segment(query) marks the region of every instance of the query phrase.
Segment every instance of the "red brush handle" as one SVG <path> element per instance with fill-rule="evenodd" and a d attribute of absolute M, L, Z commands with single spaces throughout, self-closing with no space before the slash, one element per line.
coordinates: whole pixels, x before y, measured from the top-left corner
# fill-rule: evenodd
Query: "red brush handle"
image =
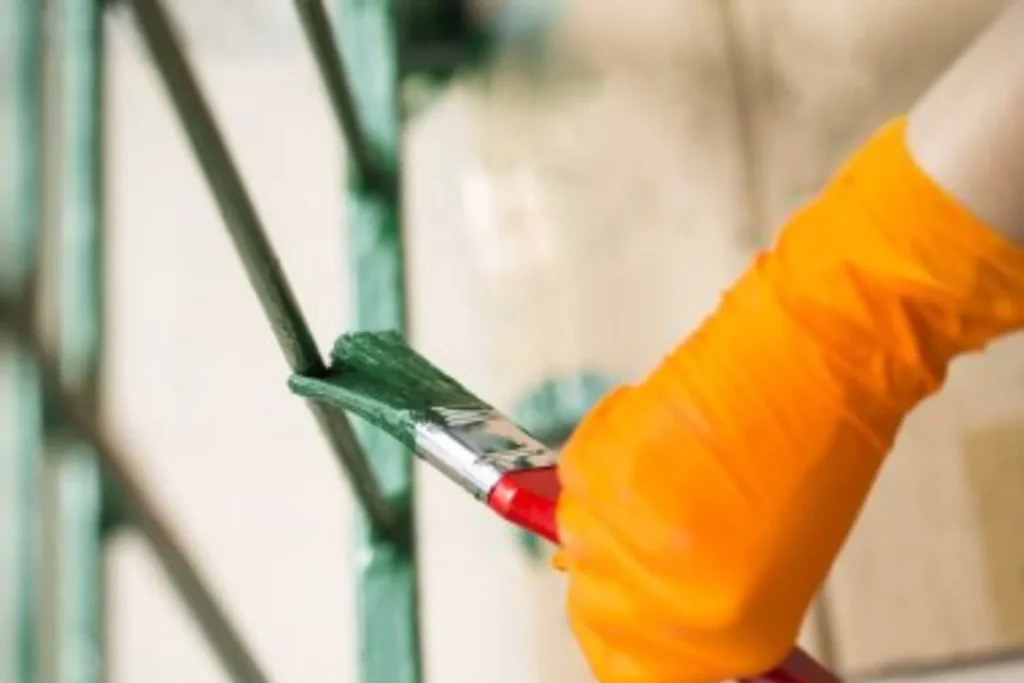
<path fill-rule="evenodd" d="M 560 485 L 555 466 L 508 473 L 501 478 L 490 494 L 488 500 L 489 506 L 508 520 L 545 538 L 555 544 L 559 543 L 555 511 L 560 489 Z M 841 683 L 839 678 L 803 651 L 797 646 L 781 665 L 767 673 L 741 679 L 741 683 Z"/>

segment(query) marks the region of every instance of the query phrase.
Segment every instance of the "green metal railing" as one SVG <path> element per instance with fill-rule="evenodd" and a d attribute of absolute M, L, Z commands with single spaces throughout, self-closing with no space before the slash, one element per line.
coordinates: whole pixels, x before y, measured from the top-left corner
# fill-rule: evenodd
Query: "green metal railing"
<path fill-rule="evenodd" d="M 23 349 L 17 348 L 7 356 L 5 399 L 9 420 L 0 426 L 0 475 L 5 487 L 1 524 L 5 520 L 2 579 L 9 609 L 3 616 L 7 620 L 2 679 L 20 683 L 37 680 L 37 617 L 39 609 L 37 510 L 40 506 L 38 485 L 44 441 L 43 398 L 35 364 Z M 0 24 L 12 27 L 9 36 L 10 64 L 6 119 L 10 122 L 7 139 L 0 141 L 0 154 L 7 155 L 3 167 L 10 170 L 9 197 L 0 198 L 0 277 L 4 290 L 28 303 L 37 300 L 41 260 L 42 184 L 41 166 L 43 157 L 41 129 L 43 56 L 42 51 L 42 8 L 38 3 L 9 0 L 1 8 L 6 12 Z"/>
<path fill-rule="evenodd" d="M 348 139 L 352 170 L 347 192 L 349 237 L 352 245 L 356 327 L 367 329 L 403 329 L 405 324 L 404 270 L 402 257 L 398 166 L 400 157 L 401 121 L 398 105 L 398 57 L 392 5 L 386 0 L 340 0 L 341 52 L 333 47 L 325 9 L 318 0 L 295 0 L 343 133 L 363 136 Z M 412 458 L 385 436 L 371 430 L 361 430 L 362 448 L 345 414 L 308 402 L 348 477 L 366 520 L 360 524 L 358 626 L 361 681 L 412 683 L 420 679 L 417 584 L 412 513 Z M 156 0 L 131 0 L 135 18 L 203 170 L 248 275 L 293 372 L 310 377 L 326 371 L 299 306 L 269 244 L 262 225 L 160 3 Z"/>
<path fill-rule="evenodd" d="M 59 367 L 62 384 L 82 397 L 85 406 L 93 412 L 98 402 L 103 324 L 103 133 L 103 26 L 101 6 L 94 0 L 63 0 L 61 16 L 61 66 L 63 90 L 62 189 L 59 244 L 58 333 Z M 103 581 L 102 492 L 98 465 L 89 445 L 79 440 L 66 440 L 55 446 L 57 482 L 57 625 L 58 643 L 56 680 L 60 683 L 98 683 L 101 679 Z"/>
<path fill-rule="evenodd" d="M 303 313 L 267 237 L 265 229 L 217 126 L 162 4 L 157 0 L 129 0 L 133 16 L 211 189 L 227 229 L 274 334 L 291 369 L 297 374 L 317 376 L 325 372 L 325 366 Z M 385 500 L 377 481 L 345 415 L 308 402 L 334 453 L 339 457 L 361 506 L 379 528 L 390 531 L 395 525 L 394 513 Z"/>
<path fill-rule="evenodd" d="M 95 423 L 102 320 L 102 11 L 101 0 L 63 0 L 60 50 L 65 87 L 60 246 L 59 331 L 56 353 L 44 347 L 35 325 L 42 201 L 43 4 L 18 1 L 15 153 L 18 203 L 13 209 L 4 252 L 0 326 L 17 344 L 12 424 L 19 441 L 3 451 L 5 472 L 20 484 L 13 516 L 18 533 L 7 556 L 19 560 L 11 594 L 19 598 L 16 632 L 18 659 L 7 680 L 28 683 L 37 681 L 36 529 L 39 505 L 35 497 L 43 448 L 43 403 L 52 407 L 58 488 L 60 561 L 57 573 L 57 630 L 60 642 L 59 681 L 90 683 L 101 678 L 101 538 L 104 500 L 119 500 L 127 521 L 141 531 L 226 670 L 236 682 L 261 683 L 268 680 L 122 456 Z M 347 192 L 358 327 L 404 329 L 405 319 L 398 169 L 401 138 L 397 36 L 393 9 L 387 1 L 340 0 L 340 51 L 320 0 L 296 0 L 296 5 L 348 147 L 352 170 Z M 360 430 L 359 439 L 345 415 L 308 403 L 344 470 L 362 511 L 359 572 L 361 681 L 420 681 L 416 569 L 413 537 L 411 457 L 375 432 Z M 297 374 L 318 375 L 326 370 L 308 326 L 184 54 L 173 26 L 159 0 L 128 0 L 129 7 L 208 182 L 226 226 L 289 366 Z M 100 481 L 107 481 L 114 492 L 104 497 Z"/>
<path fill-rule="evenodd" d="M 352 86 L 347 96 L 340 81 L 326 80 L 328 90 L 337 93 L 333 99 L 352 101 L 354 110 L 361 112 L 366 145 L 382 172 L 375 178 L 354 165 L 347 186 L 347 223 L 350 257 L 349 269 L 354 295 L 354 327 L 361 329 L 393 329 L 404 331 L 407 321 L 401 202 L 402 117 L 399 102 L 399 55 L 397 30 L 392 0 L 338 0 L 340 55 L 347 66 Z M 368 426 L 359 430 L 377 478 L 396 514 L 391 536 L 386 537 L 370 518 L 361 522 L 357 594 L 359 602 L 357 632 L 361 682 L 417 683 L 421 678 L 418 589 L 414 521 L 413 455 L 384 433 Z M 316 6 L 320 0 L 297 0 L 298 5 Z M 360 144 L 349 138 L 350 149 Z M 349 155 L 356 163 L 359 155 Z"/>
<path fill-rule="evenodd" d="M 60 30 L 44 32 L 44 0 L 5 0 L 16 21 L 14 97 L 17 107 L 10 147 L 16 184 L 12 208 L 0 216 L 5 241 L 0 252 L 0 331 L 15 342 L 10 422 L 2 426 L 1 477 L 16 485 L 4 511 L 16 533 L 4 536 L 3 558 L 12 560 L 8 591 L 18 600 L 10 629 L 14 657 L 2 680 L 30 683 L 40 680 L 38 646 L 38 484 L 44 454 L 52 459 L 57 476 L 59 558 L 56 579 L 57 680 L 61 683 L 98 683 L 103 677 L 102 543 L 115 524 L 129 524 L 141 533 L 226 671 L 238 683 L 268 683 L 268 679 L 123 456 L 97 424 L 103 321 L 103 0 L 60 0 Z M 432 76 L 452 70 L 458 53 L 400 22 L 394 0 L 336 0 L 336 30 L 321 0 L 293 0 L 346 147 L 350 169 L 346 193 L 355 328 L 405 330 L 407 318 L 400 195 L 403 117 L 400 104 L 401 57 L 425 63 Z M 419 683 L 421 672 L 412 456 L 381 432 L 350 423 L 345 414 L 307 403 L 350 484 L 360 510 L 357 562 L 359 679 L 368 683 Z M 161 0 L 120 0 L 128 8 L 196 156 L 250 282 L 292 373 L 306 376 L 326 373 L 323 359 Z M 48 349 L 37 330 L 44 194 L 44 33 L 59 35 L 63 114 L 59 175 L 61 179 L 56 346 Z M 481 54 L 479 33 L 468 37 L 465 54 Z M 420 17 L 431 3 L 446 5 L 446 0 L 409 2 Z M 450 44 L 454 34 L 450 26 L 440 33 Z"/>

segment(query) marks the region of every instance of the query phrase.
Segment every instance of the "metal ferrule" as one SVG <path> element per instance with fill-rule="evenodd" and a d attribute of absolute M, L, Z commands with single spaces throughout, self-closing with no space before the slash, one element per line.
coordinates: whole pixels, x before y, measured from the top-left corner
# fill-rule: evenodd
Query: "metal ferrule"
<path fill-rule="evenodd" d="M 447 408 L 437 410 L 444 418 L 444 424 L 421 422 L 415 427 L 416 447 L 418 454 L 478 498 L 486 499 L 503 474 L 515 471 L 551 466 L 557 461 L 555 453 L 537 441 L 501 414 L 492 409 L 458 409 Z"/>

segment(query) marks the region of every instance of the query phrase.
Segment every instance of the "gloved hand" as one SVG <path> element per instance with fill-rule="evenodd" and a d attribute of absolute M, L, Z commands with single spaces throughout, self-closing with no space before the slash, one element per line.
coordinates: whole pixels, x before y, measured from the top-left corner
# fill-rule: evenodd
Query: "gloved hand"
<path fill-rule="evenodd" d="M 950 359 L 1024 323 L 1024 252 L 1004 241 L 930 182 L 906 152 L 902 118 L 883 128 L 837 175 L 822 194 L 790 220 L 773 251 L 761 256 L 724 298 L 718 310 L 642 383 L 614 391 L 591 412 L 563 450 L 558 524 L 563 549 L 556 562 L 569 573 L 568 616 L 582 650 L 601 683 L 709 683 L 762 672 L 778 664 L 791 649 L 806 610 L 850 530 L 905 414 L 941 385 Z"/>

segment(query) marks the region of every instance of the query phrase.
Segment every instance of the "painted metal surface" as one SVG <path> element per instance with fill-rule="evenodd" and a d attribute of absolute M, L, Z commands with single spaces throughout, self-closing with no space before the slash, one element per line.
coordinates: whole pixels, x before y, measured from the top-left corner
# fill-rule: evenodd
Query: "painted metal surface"
<path fill-rule="evenodd" d="M 318 376 L 326 370 L 307 322 L 266 234 L 263 224 L 245 187 L 184 53 L 166 12 L 159 0 L 131 0 L 134 17 L 213 194 L 228 231 L 285 357 L 295 374 Z M 395 527 L 395 515 L 388 506 L 364 454 L 344 413 L 327 410 L 309 401 L 309 407 L 345 471 L 359 502 L 381 533 L 390 534 Z"/>
<path fill-rule="evenodd" d="M 36 683 L 39 666 L 36 630 L 38 607 L 38 477 L 44 442 L 43 405 L 36 367 L 28 355 L 15 350 L 0 357 L 5 366 L 0 373 L 0 389 L 5 392 L 0 428 L 0 481 L 5 495 L 0 496 L 0 579 L 4 584 L 0 590 L 0 636 L 3 656 L 0 660 L 0 680 L 22 683 Z M 34 301 L 39 276 L 42 223 L 42 84 L 43 63 L 42 40 L 43 5 L 38 0 L 8 0 L 0 5 L 0 24 L 11 32 L 1 31 L 11 58 L 0 82 L 5 91 L 1 100 L 10 105 L 0 144 L 0 154 L 10 155 L 3 160 L 3 169 L 9 171 L 10 185 L 0 197 L 0 280 L 7 295 L 26 304 Z"/>
<path fill-rule="evenodd" d="M 62 200 L 60 241 L 58 318 L 60 367 L 63 384 L 78 393 L 91 411 L 97 408 L 103 322 L 103 106 L 103 12 L 100 0 L 63 0 L 61 16 L 61 58 L 63 95 Z M 58 550 L 57 557 L 57 680 L 61 683 L 98 683 L 102 677 L 103 633 L 103 561 L 101 477 L 91 447 L 76 440 L 65 440 L 55 451 L 57 459 Z"/>
<path fill-rule="evenodd" d="M 328 14 L 322 0 L 294 0 L 305 35 L 316 61 L 333 113 L 344 136 L 347 152 L 353 162 L 350 166 L 364 186 L 379 189 L 392 178 L 387 169 L 383 169 L 371 150 L 352 96 L 347 74 L 336 45 Z"/>
<path fill-rule="evenodd" d="M 357 173 L 349 173 L 346 220 L 350 247 L 350 270 L 355 292 L 354 325 L 359 329 L 404 331 L 407 322 L 400 186 L 402 119 L 399 102 L 399 64 L 394 8 L 390 0 L 337 0 L 337 41 L 370 150 L 391 175 L 390 181 L 375 186 L 364 183 Z M 359 680 L 365 683 L 419 683 L 421 674 L 416 548 L 412 511 L 414 506 L 413 455 L 384 432 L 369 427 L 358 432 L 383 490 L 399 515 L 395 539 L 383 539 L 363 521 L 359 528 L 358 600 Z"/>

